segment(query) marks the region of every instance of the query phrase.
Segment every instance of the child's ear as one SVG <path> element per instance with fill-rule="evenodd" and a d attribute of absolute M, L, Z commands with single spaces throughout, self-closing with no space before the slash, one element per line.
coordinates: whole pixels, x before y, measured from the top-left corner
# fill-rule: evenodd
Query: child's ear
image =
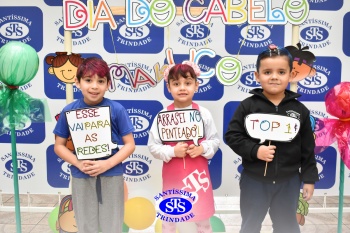
<path fill-rule="evenodd" d="M 75 84 L 77 88 L 80 88 L 80 81 L 79 83 L 78 78 L 75 77 Z"/>
<path fill-rule="evenodd" d="M 255 80 L 259 83 L 260 82 L 259 79 L 259 74 L 256 70 L 254 73 Z"/>
<path fill-rule="evenodd" d="M 171 92 L 169 83 L 167 82 L 166 81 L 166 86 L 168 90 L 169 94 Z"/>
<path fill-rule="evenodd" d="M 297 72 L 295 72 L 294 68 L 290 75 L 289 82 L 292 82 L 295 77 L 297 76 Z"/>

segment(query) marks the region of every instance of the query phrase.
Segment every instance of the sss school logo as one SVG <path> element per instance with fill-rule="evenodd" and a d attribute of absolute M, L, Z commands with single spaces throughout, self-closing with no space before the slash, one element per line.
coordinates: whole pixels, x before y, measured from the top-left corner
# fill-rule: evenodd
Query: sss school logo
<path fill-rule="evenodd" d="M 39 7 L 27 7 L 23 6 L 21 7 L 0 7 L 0 13 L 1 17 L 0 24 L 0 47 L 10 41 L 17 41 L 25 43 L 33 47 L 37 52 L 41 50 L 43 46 L 43 14 Z"/>
<path fill-rule="evenodd" d="M 38 144 L 43 142 L 45 138 L 45 123 L 36 123 L 28 122 L 24 125 L 23 129 L 15 131 L 16 138 L 16 142 L 18 143 L 31 144 Z M 44 108 L 44 104 L 40 101 L 33 101 L 32 104 L 32 109 L 30 109 L 30 114 L 33 120 L 39 115 L 36 114 L 40 113 L 45 112 Z M 11 143 L 11 131 L 8 127 L 7 129 L 4 129 L 4 134 L 0 135 L 0 143 Z M 1 123 L 0 121 L 0 128 L 3 124 L 2 121 Z"/>
<path fill-rule="evenodd" d="M 330 1 L 324 0 L 309 0 L 308 3 L 309 1 L 310 10 L 313 10 L 336 11 L 342 8 L 343 4 L 344 4 L 344 0 L 334 0 Z"/>
<path fill-rule="evenodd" d="M 333 187 L 335 183 L 336 174 L 337 152 L 333 147 L 329 146 L 327 149 L 322 152 L 315 155 L 315 158 L 317 162 L 317 167 L 318 171 L 319 181 L 315 183 L 315 189 L 329 189 Z"/>
<path fill-rule="evenodd" d="M 176 41 L 182 46 L 195 47 L 202 47 L 209 46 L 213 43 L 213 39 L 211 37 L 211 29 L 216 25 L 213 23 L 209 23 L 208 25 L 202 24 L 188 24 L 188 23 L 185 19 L 181 19 L 174 24 L 179 27 L 180 36 L 178 37 Z"/>
<path fill-rule="evenodd" d="M 230 101 L 232 102 L 228 102 L 224 107 L 224 111 L 223 130 L 223 137 L 224 143 L 226 143 L 225 136 L 225 134 L 228 128 L 229 123 L 233 115 L 237 108 L 240 103 L 239 101 Z M 242 168 L 243 170 L 242 163 L 242 159 L 237 154 L 237 157 L 233 160 L 233 164 L 236 168 L 233 172 L 233 178 L 238 181 L 240 180 L 241 176 Z"/>
<path fill-rule="evenodd" d="M 33 87 L 34 86 L 30 83 L 32 82 L 29 82 L 23 85 L 24 86 L 19 86 L 19 88 L 18 89 L 22 91 L 28 90 L 29 89 Z M 1 82 L 0 83 L 0 84 L 1 85 L 6 85 Z"/>
<path fill-rule="evenodd" d="M 225 25 L 225 47 L 227 52 L 231 54 L 235 54 L 239 53 L 245 55 L 255 55 L 266 49 L 269 44 L 284 45 L 284 26 L 278 25 L 249 25 L 246 23 L 241 25 Z"/>
<path fill-rule="evenodd" d="M 224 87 L 218 80 L 215 75 L 210 78 L 198 78 L 199 85 L 198 90 L 193 97 L 193 100 L 211 100 L 213 101 L 221 99 L 223 95 Z M 215 69 L 216 64 L 221 57 L 217 56 L 211 58 L 207 56 L 200 58 L 198 66 L 199 66 L 202 72 L 207 72 L 211 69 Z M 176 64 L 180 63 L 185 60 L 189 60 L 188 55 L 184 55 L 174 54 L 174 61 Z M 164 85 L 164 94 L 168 100 L 173 100 L 173 98 L 167 89 L 166 85 Z"/>
<path fill-rule="evenodd" d="M 117 30 L 111 30 L 109 24 L 104 24 L 104 47 L 107 52 L 112 53 L 118 52 L 119 53 L 148 53 L 152 54 L 161 52 L 164 46 L 164 29 L 160 27 L 157 27 L 150 23 L 143 26 L 137 27 L 127 27 L 125 21 L 125 17 L 121 16 L 114 16 L 115 21 L 118 25 Z"/>
<path fill-rule="evenodd" d="M 326 132 L 323 130 L 325 126 L 323 119 L 327 119 L 328 118 L 328 114 L 326 112 L 318 110 L 313 109 L 309 109 L 310 111 L 310 116 L 311 126 L 314 133 L 314 138 L 322 137 L 326 136 Z M 315 154 L 318 154 L 325 150 L 327 148 L 324 146 L 320 146 L 316 145 L 314 151 Z"/>
<path fill-rule="evenodd" d="M 334 57 L 317 57 L 317 59 L 313 66 L 316 70 L 316 74 L 312 77 L 308 77 L 298 82 L 297 90 L 302 96 L 298 98 L 301 101 L 324 101 L 325 94 L 332 88 L 341 81 L 341 62 L 338 58 Z"/>
<path fill-rule="evenodd" d="M 69 164 L 57 156 L 55 152 L 54 151 L 54 147 L 55 146 L 51 145 L 47 148 L 46 153 L 46 159 L 47 177 L 47 181 L 50 186 L 56 188 L 67 188 L 69 187 L 70 177 L 70 164 Z"/>
<path fill-rule="evenodd" d="M 40 143 L 44 141 L 45 137 L 45 123 L 30 123 L 30 122 L 25 125 L 23 129 L 15 131 L 16 137 L 16 141 L 19 143 Z M 30 115 L 34 118 L 37 116 L 38 112 L 44 112 L 44 106 L 41 101 L 36 101 L 31 103 L 36 106 L 31 109 L 31 111 Z M 3 130 L 2 134 L 0 136 L 0 143 L 10 143 L 11 141 L 11 133 L 10 128 L 8 128 Z M 19 90 L 24 91 L 33 87 L 31 82 L 29 82 L 24 85 L 19 87 Z M 4 123 L 0 122 L 0 127 L 2 127 Z M 1 86 L 2 82 L 0 82 Z"/>
<path fill-rule="evenodd" d="M 157 101 L 147 101 L 139 100 L 135 101 L 123 100 L 116 101 L 123 105 L 127 112 L 133 125 L 135 130 L 133 134 L 136 145 L 147 145 L 148 139 L 149 131 L 152 125 L 154 119 L 159 111 L 163 110 L 163 105 Z"/>
<path fill-rule="evenodd" d="M 173 215 L 178 215 L 185 214 L 191 210 L 192 206 L 191 202 L 184 198 L 175 197 L 173 198 L 168 198 L 160 202 L 159 207 L 164 213 L 170 213 Z"/>
<path fill-rule="evenodd" d="M 331 44 L 330 36 L 331 32 L 333 26 L 328 22 L 324 20 L 315 18 L 310 18 L 304 21 L 304 23 L 300 25 L 300 42 L 302 46 L 302 47 L 309 46 L 310 50 L 315 49 L 321 49 L 327 47 Z"/>
<path fill-rule="evenodd" d="M 72 37 L 72 45 L 75 46 L 84 46 L 90 43 L 90 45 L 92 41 L 89 35 L 89 31 L 87 27 L 84 27 L 84 28 L 77 30 L 75 30 L 71 31 Z M 64 43 L 64 33 L 63 18 L 59 18 L 55 20 L 54 25 L 54 26 L 58 32 L 58 33 L 56 37 L 56 41 L 63 45 Z"/>
<path fill-rule="evenodd" d="M 20 181 L 24 180 L 28 180 L 32 178 L 36 175 L 33 169 L 35 165 L 36 157 L 28 153 L 22 152 L 17 152 L 17 162 L 18 180 Z M 9 179 L 13 179 L 13 169 L 12 156 L 11 152 L 1 156 L 1 162 L 3 162 L 3 168 L 1 173 L 5 178 Z"/>
<path fill-rule="evenodd" d="M 210 175 L 210 179 L 212 184 L 213 191 L 214 190 L 220 187 L 222 182 L 222 166 L 223 168 L 222 159 L 222 152 L 219 148 L 212 159 L 208 160 L 208 167 Z"/>
<path fill-rule="evenodd" d="M 350 23 L 350 12 L 348 12 L 344 15 L 343 22 L 343 34 L 342 43 L 343 43 L 342 47 L 343 51 L 346 56 L 350 57 L 350 46 L 348 46 L 348 42 L 350 41 L 350 27 L 348 26 Z"/>
<path fill-rule="evenodd" d="M 123 162 L 124 176 L 124 180 L 128 182 L 142 182 L 150 179 L 152 177 L 151 176 L 148 172 L 151 164 L 153 160 L 149 157 L 142 154 L 133 154 L 129 156 L 127 160 Z"/>
<path fill-rule="evenodd" d="M 225 106 L 224 107 L 224 112 L 223 117 L 224 115 L 223 126 L 223 139 L 226 144 L 225 135 L 225 134 L 228 128 L 229 123 L 235 111 L 240 103 L 239 101 L 230 101 L 232 102 L 227 102 Z"/>
<path fill-rule="evenodd" d="M 16 130 L 15 132 L 17 139 L 16 137 L 16 142 L 18 143 L 33 144 L 38 144 L 43 142 L 45 138 L 45 123 L 32 123 L 25 128 L 21 130 Z M 0 136 L 0 143 L 10 143 L 11 141 L 11 132 L 9 129 L 6 133 Z"/>
<path fill-rule="evenodd" d="M 185 222 L 195 217 L 194 213 L 191 210 L 193 206 L 192 203 L 196 201 L 196 197 L 190 192 L 181 189 L 169 189 L 157 194 L 154 198 L 156 205 L 160 208 L 157 210 L 156 217 L 163 221 L 172 222 Z"/>
<path fill-rule="evenodd" d="M 239 81 L 236 85 L 238 91 L 248 94 L 252 89 L 260 87 L 262 85 L 256 81 L 254 73 L 256 70 L 256 65 L 253 63 L 249 64 L 243 65 L 243 73 Z"/>

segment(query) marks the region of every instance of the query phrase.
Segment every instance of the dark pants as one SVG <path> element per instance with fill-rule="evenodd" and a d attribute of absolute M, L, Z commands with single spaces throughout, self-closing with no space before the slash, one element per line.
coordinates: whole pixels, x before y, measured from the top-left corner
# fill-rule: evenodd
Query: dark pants
<path fill-rule="evenodd" d="M 273 233 L 300 233 L 299 225 L 296 219 L 296 213 L 298 202 L 301 182 L 300 181 L 299 174 L 281 183 L 276 184 L 260 182 L 251 178 L 243 172 L 242 173 L 240 184 L 240 210 L 242 218 L 242 221 L 240 233 L 260 233 L 262 223 L 268 211 L 273 225 Z"/>

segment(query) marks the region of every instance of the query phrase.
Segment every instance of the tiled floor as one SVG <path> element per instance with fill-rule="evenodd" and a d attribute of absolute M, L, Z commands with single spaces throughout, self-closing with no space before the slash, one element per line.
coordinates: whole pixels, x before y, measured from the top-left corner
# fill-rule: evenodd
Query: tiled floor
<path fill-rule="evenodd" d="M 48 233 L 53 232 L 50 228 L 49 223 L 50 209 L 55 207 L 59 201 L 58 195 L 20 195 L 21 207 L 21 229 L 23 233 Z M 326 200 L 326 207 L 331 209 L 322 209 L 324 206 L 324 197 L 314 197 L 310 202 L 309 213 L 306 217 L 306 224 L 300 228 L 302 233 L 337 233 L 338 220 L 337 217 L 338 197 L 332 197 L 328 196 Z M 238 197 L 215 197 L 216 209 L 220 210 L 216 216 L 220 218 L 225 225 L 226 232 L 233 233 L 239 232 L 241 218 L 238 212 Z M 8 209 L 14 206 L 14 195 L 2 194 L 0 201 L 4 206 L 0 206 L 0 233 L 16 233 L 16 216 L 15 212 Z M 342 227 L 342 233 L 350 233 L 350 195 L 344 198 L 344 207 L 347 210 L 343 212 Z M 263 223 L 262 233 L 272 232 L 271 222 L 267 216 Z M 143 230 L 137 230 L 129 229 L 129 233 L 134 233 L 138 232 L 147 233 L 155 233 L 155 227 L 153 225 L 148 228 Z M 191 233 L 183 230 L 188 226 L 181 226 L 180 233 Z M 31 206 L 40 207 L 42 208 L 28 208 L 28 199 Z"/>

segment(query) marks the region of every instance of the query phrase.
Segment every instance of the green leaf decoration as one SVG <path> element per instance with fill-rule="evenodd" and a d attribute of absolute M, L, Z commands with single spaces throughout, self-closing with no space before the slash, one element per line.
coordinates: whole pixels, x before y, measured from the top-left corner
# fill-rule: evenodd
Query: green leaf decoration
<path fill-rule="evenodd" d="M 299 195 L 299 199 L 298 204 L 297 213 L 303 215 L 303 216 L 307 216 L 308 212 L 309 205 L 308 202 L 303 199 L 303 196 L 301 192 Z"/>

